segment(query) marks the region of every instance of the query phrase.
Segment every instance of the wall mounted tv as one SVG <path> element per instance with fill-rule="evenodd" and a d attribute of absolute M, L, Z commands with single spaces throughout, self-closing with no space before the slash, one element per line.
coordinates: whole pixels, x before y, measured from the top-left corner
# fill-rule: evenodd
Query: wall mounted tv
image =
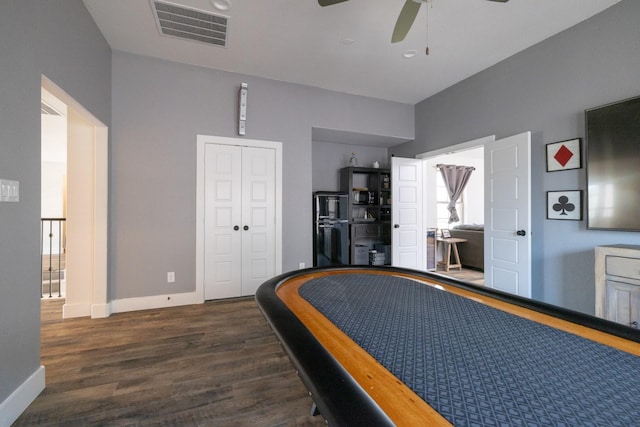
<path fill-rule="evenodd" d="M 587 170 L 587 186 L 588 228 L 597 229 L 640 231 L 640 96 L 630 99 L 591 109 L 586 110 Z"/>

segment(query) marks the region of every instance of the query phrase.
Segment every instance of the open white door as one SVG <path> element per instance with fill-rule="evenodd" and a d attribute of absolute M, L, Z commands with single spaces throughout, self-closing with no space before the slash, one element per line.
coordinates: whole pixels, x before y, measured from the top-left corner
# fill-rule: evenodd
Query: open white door
<path fill-rule="evenodd" d="M 425 253 L 426 239 L 423 221 L 423 160 L 393 157 L 392 166 L 392 266 L 422 270 L 426 269 L 425 260 Z"/>
<path fill-rule="evenodd" d="M 525 297 L 531 297 L 531 279 L 530 192 L 530 132 L 527 132 L 485 144 L 485 233 L 484 237 L 485 257 L 485 286 L 508 292 Z"/>

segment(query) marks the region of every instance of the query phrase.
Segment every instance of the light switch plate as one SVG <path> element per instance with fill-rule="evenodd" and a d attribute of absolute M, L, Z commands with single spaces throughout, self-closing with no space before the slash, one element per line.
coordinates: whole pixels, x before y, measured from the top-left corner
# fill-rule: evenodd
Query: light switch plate
<path fill-rule="evenodd" d="M 19 181 L 0 179 L 0 202 L 19 202 Z"/>

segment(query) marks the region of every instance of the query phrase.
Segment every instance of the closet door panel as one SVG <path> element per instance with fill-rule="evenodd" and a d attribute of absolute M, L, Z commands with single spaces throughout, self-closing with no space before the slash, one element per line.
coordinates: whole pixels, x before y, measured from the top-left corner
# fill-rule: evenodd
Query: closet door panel
<path fill-rule="evenodd" d="M 234 146 L 207 144 L 205 150 L 205 234 L 204 257 L 205 261 L 204 276 L 205 300 L 239 296 L 241 292 L 241 278 L 242 272 L 240 260 L 242 255 L 242 236 L 240 227 L 242 203 L 241 195 L 242 187 L 242 148 Z"/>
<path fill-rule="evenodd" d="M 242 252 L 243 266 L 242 295 L 253 295 L 259 286 L 275 274 L 275 150 L 266 148 L 243 147 L 243 192 L 243 235 Z"/>

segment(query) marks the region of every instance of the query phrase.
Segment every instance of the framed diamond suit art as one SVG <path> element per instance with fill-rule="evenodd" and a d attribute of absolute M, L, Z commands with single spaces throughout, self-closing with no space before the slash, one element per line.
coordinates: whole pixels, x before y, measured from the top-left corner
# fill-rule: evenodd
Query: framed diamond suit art
<path fill-rule="evenodd" d="M 577 138 L 569 140 L 552 143 L 546 145 L 546 164 L 547 172 L 560 171 L 564 170 L 577 169 L 582 168 L 581 149 L 581 138 Z"/>

